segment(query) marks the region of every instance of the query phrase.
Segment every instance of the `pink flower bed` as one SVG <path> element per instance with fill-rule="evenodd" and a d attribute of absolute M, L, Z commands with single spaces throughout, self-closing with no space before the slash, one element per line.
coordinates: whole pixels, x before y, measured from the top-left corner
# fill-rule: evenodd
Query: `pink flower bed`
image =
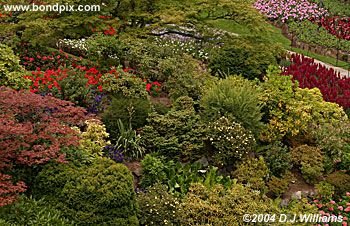
<path fill-rule="evenodd" d="M 255 8 L 259 10 L 262 14 L 266 15 L 270 19 L 275 20 L 279 20 L 284 23 L 290 20 L 300 20 L 311 19 L 316 20 L 321 18 L 328 14 L 326 10 L 322 8 L 318 7 L 318 5 L 310 2 L 306 0 L 257 0 L 254 5 Z"/>

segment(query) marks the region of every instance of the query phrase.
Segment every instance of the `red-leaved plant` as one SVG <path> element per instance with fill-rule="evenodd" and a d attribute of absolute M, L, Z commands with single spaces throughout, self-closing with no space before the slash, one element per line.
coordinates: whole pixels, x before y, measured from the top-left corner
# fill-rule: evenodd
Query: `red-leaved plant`
<path fill-rule="evenodd" d="M 321 25 L 330 33 L 336 36 L 341 39 L 350 40 L 350 17 L 325 17 L 320 20 Z"/>
<path fill-rule="evenodd" d="M 336 73 L 332 68 L 328 68 L 320 64 L 315 63 L 314 59 L 299 55 L 294 54 L 291 58 L 291 65 L 285 68 L 283 75 L 292 75 L 293 79 L 298 81 L 301 88 L 319 88 L 322 94 L 325 101 L 336 103 L 343 107 L 345 109 L 350 109 L 350 78 L 342 78 L 339 73 Z"/>
<path fill-rule="evenodd" d="M 42 96 L 26 91 L 16 91 L 6 87 L 0 87 L 0 206 L 6 205 L 14 201 L 19 193 L 26 190 L 25 184 L 21 181 L 13 182 L 11 176 L 12 170 L 16 167 L 31 167 L 35 165 L 41 165 L 53 160 L 60 162 L 65 162 L 65 156 L 61 153 L 61 149 L 65 147 L 73 147 L 78 145 L 78 138 L 71 126 L 75 125 L 79 126 L 87 119 L 86 112 L 83 108 L 76 107 L 70 102 L 61 100 L 48 96 Z"/>

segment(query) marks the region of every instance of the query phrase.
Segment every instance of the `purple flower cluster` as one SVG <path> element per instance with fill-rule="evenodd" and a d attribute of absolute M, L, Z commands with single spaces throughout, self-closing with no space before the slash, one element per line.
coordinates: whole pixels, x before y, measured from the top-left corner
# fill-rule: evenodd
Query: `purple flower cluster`
<path fill-rule="evenodd" d="M 124 158 L 123 151 L 116 147 L 117 146 L 111 145 L 109 145 L 104 147 L 104 151 L 107 156 L 113 160 L 118 163 L 122 163 L 124 160 Z"/>
<path fill-rule="evenodd" d="M 100 111 L 104 109 L 101 109 L 102 102 L 105 95 L 103 94 L 97 94 L 92 102 L 88 108 L 88 112 L 94 114 L 98 114 L 96 113 L 102 112 Z"/>
<path fill-rule="evenodd" d="M 300 20 L 311 19 L 316 20 L 320 19 L 328 14 L 327 10 L 320 7 L 315 3 L 312 3 L 306 0 L 257 0 L 253 6 L 261 12 L 261 13 L 266 15 L 269 19 L 278 20 L 284 23 L 290 20 Z"/>

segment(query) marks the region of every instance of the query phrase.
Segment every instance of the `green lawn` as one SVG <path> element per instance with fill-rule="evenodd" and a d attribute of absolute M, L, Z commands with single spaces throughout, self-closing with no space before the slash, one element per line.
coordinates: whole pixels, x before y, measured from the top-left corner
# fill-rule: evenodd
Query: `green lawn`
<path fill-rule="evenodd" d="M 329 57 L 313 53 L 297 48 L 291 47 L 291 41 L 283 35 L 280 29 L 266 22 L 265 27 L 265 31 L 261 32 L 255 32 L 255 35 L 262 35 L 270 40 L 275 43 L 279 43 L 286 49 L 292 51 L 314 58 L 318 60 L 334 66 L 340 67 L 348 70 L 350 65 L 346 62 L 340 61 L 337 63 L 336 59 Z M 209 24 L 217 28 L 241 35 L 251 35 L 252 31 L 246 26 L 227 20 L 221 19 L 223 20 L 217 20 L 205 21 Z"/>

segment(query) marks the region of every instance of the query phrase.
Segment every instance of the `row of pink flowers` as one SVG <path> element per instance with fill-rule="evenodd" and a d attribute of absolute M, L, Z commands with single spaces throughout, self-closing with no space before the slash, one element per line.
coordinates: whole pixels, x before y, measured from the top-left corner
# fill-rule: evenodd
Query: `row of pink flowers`
<path fill-rule="evenodd" d="M 284 23 L 290 20 L 300 20 L 311 19 L 316 20 L 321 18 L 328 14 L 327 10 L 321 8 L 316 4 L 310 2 L 306 0 L 257 0 L 254 5 L 255 8 L 259 10 L 262 14 L 266 15 L 270 19 L 275 20 L 279 20 Z"/>

